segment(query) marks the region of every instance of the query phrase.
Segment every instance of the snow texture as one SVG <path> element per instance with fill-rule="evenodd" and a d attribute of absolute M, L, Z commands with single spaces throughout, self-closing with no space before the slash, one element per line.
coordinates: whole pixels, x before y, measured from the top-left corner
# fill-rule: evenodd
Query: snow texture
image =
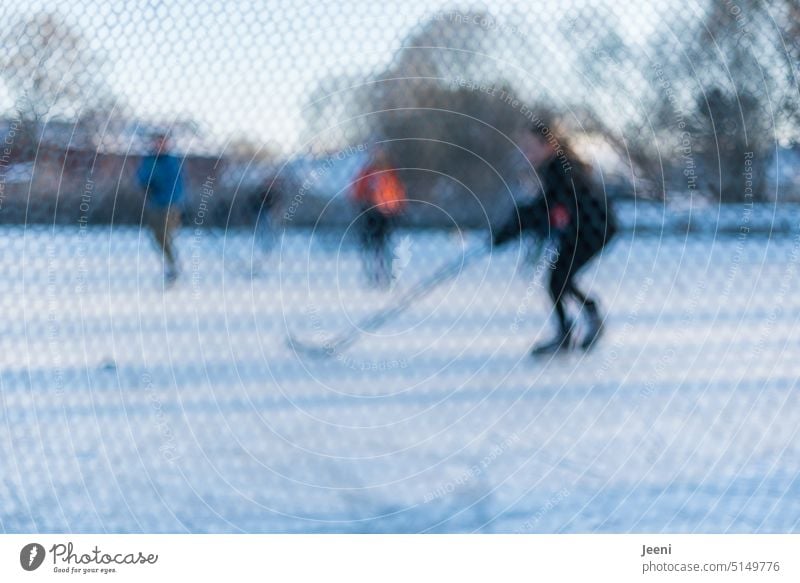
<path fill-rule="evenodd" d="M 83 230 L 5 227 L 2 231 L 2 334 L 0 338 L 0 531 L 17 532 L 796 532 L 800 518 L 797 319 L 800 311 L 796 274 L 799 242 L 796 237 L 630 234 L 621 237 L 579 278 L 583 287 L 602 298 L 607 334 L 593 351 L 534 361 L 528 354 L 531 343 L 552 331 L 543 279 L 548 263 L 525 264 L 525 249 L 516 243 L 476 262 L 392 322 L 341 353 L 317 360 L 294 353 L 285 340 L 290 331 L 310 340 L 335 334 L 386 305 L 412 285 L 481 240 L 483 234 L 399 233 L 400 255 L 392 287 L 383 291 L 368 289 L 356 250 L 333 234 L 289 231 L 268 256 L 260 252 L 247 231 L 183 231 L 178 241 L 184 273 L 173 289 L 163 289 L 160 263 L 147 233 L 134 228 L 96 227 Z"/>

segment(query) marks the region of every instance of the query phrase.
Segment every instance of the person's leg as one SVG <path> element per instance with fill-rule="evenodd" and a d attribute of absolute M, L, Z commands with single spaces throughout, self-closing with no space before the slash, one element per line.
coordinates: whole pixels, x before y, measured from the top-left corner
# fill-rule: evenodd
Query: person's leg
<path fill-rule="evenodd" d="M 384 259 L 382 255 L 385 248 L 383 240 L 383 228 L 382 215 L 375 209 L 369 209 L 364 214 L 362 218 L 364 222 L 364 237 L 365 267 L 370 282 L 374 285 L 380 285 L 382 282 L 382 275 L 384 267 Z"/>
<path fill-rule="evenodd" d="M 586 332 L 580 342 L 580 347 L 584 349 L 590 348 L 601 334 L 602 330 L 602 318 L 600 314 L 596 300 L 585 293 L 578 288 L 574 280 L 574 275 L 596 255 L 602 248 L 594 248 L 585 244 L 579 247 L 578 251 L 575 255 L 570 275 L 566 283 L 565 289 L 582 304 L 582 308 L 585 315 L 587 326 Z"/>
<path fill-rule="evenodd" d="M 174 232 L 180 220 L 180 213 L 171 209 L 166 208 L 164 209 L 150 209 L 147 213 L 147 219 L 155 240 L 162 252 L 162 256 L 165 263 L 165 275 L 167 279 L 174 280 L 177 275 L 175 254 L 173 246 L 173 242 Z"/>
<path fill-rule="evenodd" d="M 582 291 L 577 287 L 574 281 L 574 278 L 570 278 L 570 281 L 568 282 L 566 291 L 580 302 L 583 307 L 593 310 L 596 309 L 596 302 L 593 298 Z"/>
<path fill-rule="evenodd" d="M 537 345 L 532 349 L 532 354 L 536 355 L 552 353 L 569 348 L 571 337 L 572 323 L 567 316 L 564 301 L 565 290 L 570 278 L 570 264 L 565 254 L 561 253 L 553 265 L 548 282 L 548 290 L 557 320 L 558 330 L 553 339 Z"/>
<path fill-rule="evenodd" d="M 259 222 L 261 226 L 261 240 L 262 248 L 265 253 L 269 253 L 273 250 L 277 243 L 278 238 L 279 220 L 274 208 L 267 209 L 264 215 L 260 218 Z"/>
<path fill-rule="evenodd" d="M 146 215 L 147 222 L 157 244 L 162 253 L 163 258 L 169 261 L 168 251 L 167 250 L 166 227 L 168 217 L 166 209 L 148 209 Z"/>
<path fill-rule="evenodd" d="M 170 207 L 166 213 L 166 217 L 164 227 L 164 251 L 167 261 L 170 275 L 173 276 L 177 274 L 177 262 L 174 247 L 174 238 L 180 224 L 181 215 L 179 210 Z"/>
<path fill-rule="evenodd" d="M 375 236 L 376 242 L 376 255 L 378 260 L 377 269 L 377 277 L 379 285 L 389 285 L 391 282 L 391 276 L 392 252 L 389 244 L 390 230 L 389 220 L 382 213 L 378 212 L 376 218 Z"/>
<path fill-rule="evenodd" d="M 556 262 L 550 276 L 548 290 L 558 322 L 560 333 L 567 333 L 571 324 L 566 314 L 566 310 L 564 304 L 564 296 L 566 295 L 571 277 L 569 264 L 561 260 Z"/>
<path fill-rule="evenodd" d="M 587 310 L 596 310 L 596 303 L 594 299 L 579 289 L 575 282 L 575 274 L 582 268 L 594 257 L 598 250 L 589 247 L 585 245 L 579 245 L 573 254 L 568 275 L 564 284 L 564 293 L 574 296 Z"/>
<path fill-rule="evenodd" d="M 371 222 L 368 209 L 357 218 L 358 224 L 360 251 L 361 252 L 363 268 L 368 280 L 371 282 L 373 278 L 373 235 Z"/>

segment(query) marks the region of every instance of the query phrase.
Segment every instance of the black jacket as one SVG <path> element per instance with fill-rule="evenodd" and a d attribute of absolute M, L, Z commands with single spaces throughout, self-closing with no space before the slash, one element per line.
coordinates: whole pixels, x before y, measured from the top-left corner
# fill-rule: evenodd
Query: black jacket
<path fill-rule="evenodd" d="M 509 220 L 494 233 L 493 244 L 500 245 L 518 236 L 522 230 L 531 231 L 543 238 L 550 237 L 555 238 L 560 248 L 584 246 L 594 249 L 602 248 L 616 232 L 616 222 L 613 212 L 605 198 L 596 194 L 589 172 L 582 164 L 572 163 L 564 157 L 551 159 L 539 172 L 542 189 L 542 194 L 530 202 L 518 205 Z"/>

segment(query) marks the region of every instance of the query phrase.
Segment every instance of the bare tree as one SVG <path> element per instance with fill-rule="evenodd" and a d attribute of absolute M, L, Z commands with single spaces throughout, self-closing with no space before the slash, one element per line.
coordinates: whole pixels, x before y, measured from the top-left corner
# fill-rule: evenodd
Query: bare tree
<path fill-rule="evenodd" d="M 411 32 L 385 70 L 367 79 L 358 80 L 351 77 L 325 79 L 313 94 L 307 111 L 309 127 L 317 133 L 328 127 L 347 143 L 381 140 L 401 174 L 412 198 L 432 202 L 459 217 L 482 215 L 484 205 L 492 212 L 498 205 L 485 203 L 507 189 L 508 170 L 512 161 L 514 130 L 525 124 L 524 102 L 487 61 L 488 51 L 497 44 L 495 20 L 485 12 L 444 12 L 436 15 Z"/>
<path fill-rule="evenodd" d="M 102 59 L 90 48 L 87 40 L 79 31 L 65 23 L 56 13 L 40 12 L 31 16 L 17 19 L 4 31 L 0 31 L 3 46 L 8 48 L 0 57 L 0 73 L 8 85 L 16 94 L 17 114 L 25 125 L 21 132 L 28 148 L 34 147 L 40 137 L 45 121 L 52 118 L 71 120 L 82 126 L 95 126 L 112 107 L 113 96 L 105 81 Z"/>

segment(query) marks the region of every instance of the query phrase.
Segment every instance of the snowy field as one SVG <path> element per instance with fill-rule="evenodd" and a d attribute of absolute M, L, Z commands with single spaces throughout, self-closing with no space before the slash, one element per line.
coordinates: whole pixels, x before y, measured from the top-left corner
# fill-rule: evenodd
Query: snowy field
<path fill-rule="evenodd" d="M 600 296 L 608 316 L 606 335 L 594 351 L 535 362 L 526 355 L 533 340 L 551 332 L 545 293 L 538 278 L 547 265 L 526 265 L 516 245 L 476 262 L 392 323 L 333 358 L 317 361 L 294 353 L 284 340 L 289 329 L 306 338 L 337 332 L 381 307 L 477 241 L 481 235 L 401 234 L 394 290 L 380 292 L 366 288 L 356 252 L 333 236 L 292 231 L 267 260 L 254 250 L 247 232 L 182 232 L 178 244 L 185 273 L 174 289 L 163 291 L 157 257 L 147 234 L 131 228 L 77 230 L 4 227 L 0 232 L 2 331 L 0 338 L 0 531 L 56 532 L 788 532 L 800 527 L 800 446 L 798 240 L 791 236 L 622 236 L 580 281 Z"/>

